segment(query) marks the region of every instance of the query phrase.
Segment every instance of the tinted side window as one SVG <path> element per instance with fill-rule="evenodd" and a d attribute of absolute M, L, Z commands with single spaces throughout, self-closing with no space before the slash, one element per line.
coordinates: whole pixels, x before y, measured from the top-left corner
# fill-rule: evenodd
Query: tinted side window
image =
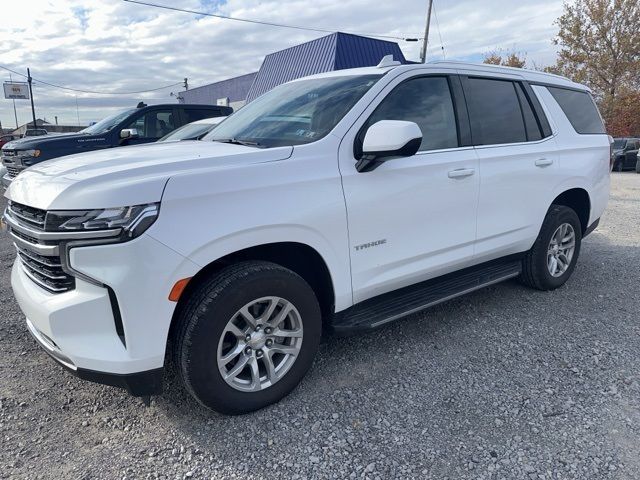
<path fill-rule="evenodd" d="M 605 129 L 592 98 L 588 93 L 553 87 L 547 87 L 549 91 L 560 106 L 572 125 L 576 132 L 580 134 L 605 134 Z"/>
<path fill-rule="evenodd" d="M 527 140 L 523 116 L 514 83 L 510 81 L 475 78 L 467 78 L 465 94 L 467 99 L 472 131 L 473 143 L 479 145 L 501 144 L 523 142 Z"/>
<path fill-rule="evenodd" d="M 381 120 L 402 120 L 415 122 L 421 129 L 423 136 L 420 151 L 453 148 L 458 147 L 458 136 L 453 103 L 447 78 L 443 77 L 421 77 L 406 81 L 398 86 L 381 102 L 367 122 L 363 131 L 371 125 Z"/>
<path fill-rule="evenodd" d="M 160 138 L 174 130 L 176 126 L 172 108 L 167 110 L 152 110 L 142 115 L 128 126 L 125 128 L 132 128 L 136 129 L 140 138 Z"/>
<path fill-rule="evenodd" d="M 542 134 L 531 105 L 525 93 L 521 84 L 516 84 L 516 89 L 522 110 L 522 114 L 525 122 L 527 141 L 533 141 L 542 139 Z"/>
<path fill-rule="evenodd" d="M 190 123 L 199 120 L 207 118 L 222 116 L 222 114 L 211 109 L 185 109 L 184 112 L 185 119 L 185 123 Z"/>

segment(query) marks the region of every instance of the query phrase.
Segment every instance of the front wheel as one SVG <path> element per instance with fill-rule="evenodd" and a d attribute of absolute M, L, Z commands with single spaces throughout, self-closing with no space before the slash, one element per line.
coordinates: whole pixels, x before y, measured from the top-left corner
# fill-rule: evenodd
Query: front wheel
<path fill-rule="evenodd" d="M 552 205 L 546 216 L 539 234 L 533 246 L 525 256 L 522 263 L 522 270 L 521 279 L 526 285 L 541 290 L 550 290 L 558 288 L 568 280 L 576 265 L 580 251 L 582 235 L 581 223 L 575 211 L 569 207 L 558 205 Z"/>
<path fill-rule="evenodd" d="M 188 391 L 204 406 L 225 414 L 243 414 L 262 408 L 283 398 L 297 385 L 312 364 L 321 336 L 321 314 L 317 299 L 311 287 L 297 274 L 276 264 L 265 262 L 244 262 L 225 269 L 201 284 L 191 296 L 182 312 L 176 342 L 176 358 L 178 369 Z"/>

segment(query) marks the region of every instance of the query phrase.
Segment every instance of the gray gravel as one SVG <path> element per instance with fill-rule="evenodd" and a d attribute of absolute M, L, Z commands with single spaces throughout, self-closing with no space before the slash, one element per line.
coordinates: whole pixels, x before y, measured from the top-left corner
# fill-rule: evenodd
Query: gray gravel
<path fill-rule="evenodd" d="M 578 266 L 568 285 L 550 294 L 529 290 L 515 282 L 495 286 L 413 316 L 377 332 L 351 338 L 329 338 L 322 344 L 316 364 L 297 390 L 280 404 L 243 417 L 224 417 L 206 411 L 187 396 L 175 382 L 147 408 L 118 389 L 81 382 L 58 368 L 29 336 L 9 287 L 9 271 L 15 252 L 4 234 L 0 239 L 0 297 L 2 304 L 0 331 L 0 478 L 304 478 L 565 479 L 640 478 L 640 174 L 613 174 L 612 199 L 598 231 L 586 239 Z"/>

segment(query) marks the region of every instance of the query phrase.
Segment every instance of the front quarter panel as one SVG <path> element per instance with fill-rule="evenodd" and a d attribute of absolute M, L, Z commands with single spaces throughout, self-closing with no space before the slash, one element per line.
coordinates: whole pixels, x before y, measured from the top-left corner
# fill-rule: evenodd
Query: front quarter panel
<path fill-rule="evenodd" d="M 281 160 L 235 166 L 219 171 L 202 171 L 197 174 L 182 174 L 171 177 L 165 189 L 159 218 L 148 233 L 163 243 L 202 267 L 224 256 L 249 247 L 278 242 L 298 242 L 312 247 L 322 256 L 331 274 L 336 298 L 336 311 L 352 305 L 346 214 L 336 155 L 338 139 L 330 135 L 312 144 L 295 147 L 291 157 Z"/>

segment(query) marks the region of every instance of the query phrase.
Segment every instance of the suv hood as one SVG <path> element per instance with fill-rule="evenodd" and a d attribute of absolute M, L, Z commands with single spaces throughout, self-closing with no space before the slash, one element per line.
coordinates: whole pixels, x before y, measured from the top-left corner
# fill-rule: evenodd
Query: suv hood
<path fill-rule="evenodd" d="M 282 160 L 290 157 L 294 147 L 284 147 L 265 149 L 216 142 L 194 141 L 183 141 L 114 148 L 83 153 L 43 162 L 27 169 L 15 178 L 4 195 L 10 200 L 40 209 L 87 209 L 128 206 L 160 201 L 165 184 L 171 176 L 179 174 L 197 174 L 204 171 L 240 168 L 244 165 Z"/>
<path fill-rule="evenodd" d="M 20 150 L 35 149 L 53 149 L 57 148 L 59 144 L 64 142 L 64 147 L 68 147 L 68 142 L 71 140 L 85 140 L 91 138 L 99 137 L 103 139 L 105 135 L 94 136 L 94 135 L 74 133 L 64 133 L 62 134 L 52 134 L 30 137 L 22 137 L 24 138 L 14 140 L 3 145 L 2 149 L 16 149 Z"/>

